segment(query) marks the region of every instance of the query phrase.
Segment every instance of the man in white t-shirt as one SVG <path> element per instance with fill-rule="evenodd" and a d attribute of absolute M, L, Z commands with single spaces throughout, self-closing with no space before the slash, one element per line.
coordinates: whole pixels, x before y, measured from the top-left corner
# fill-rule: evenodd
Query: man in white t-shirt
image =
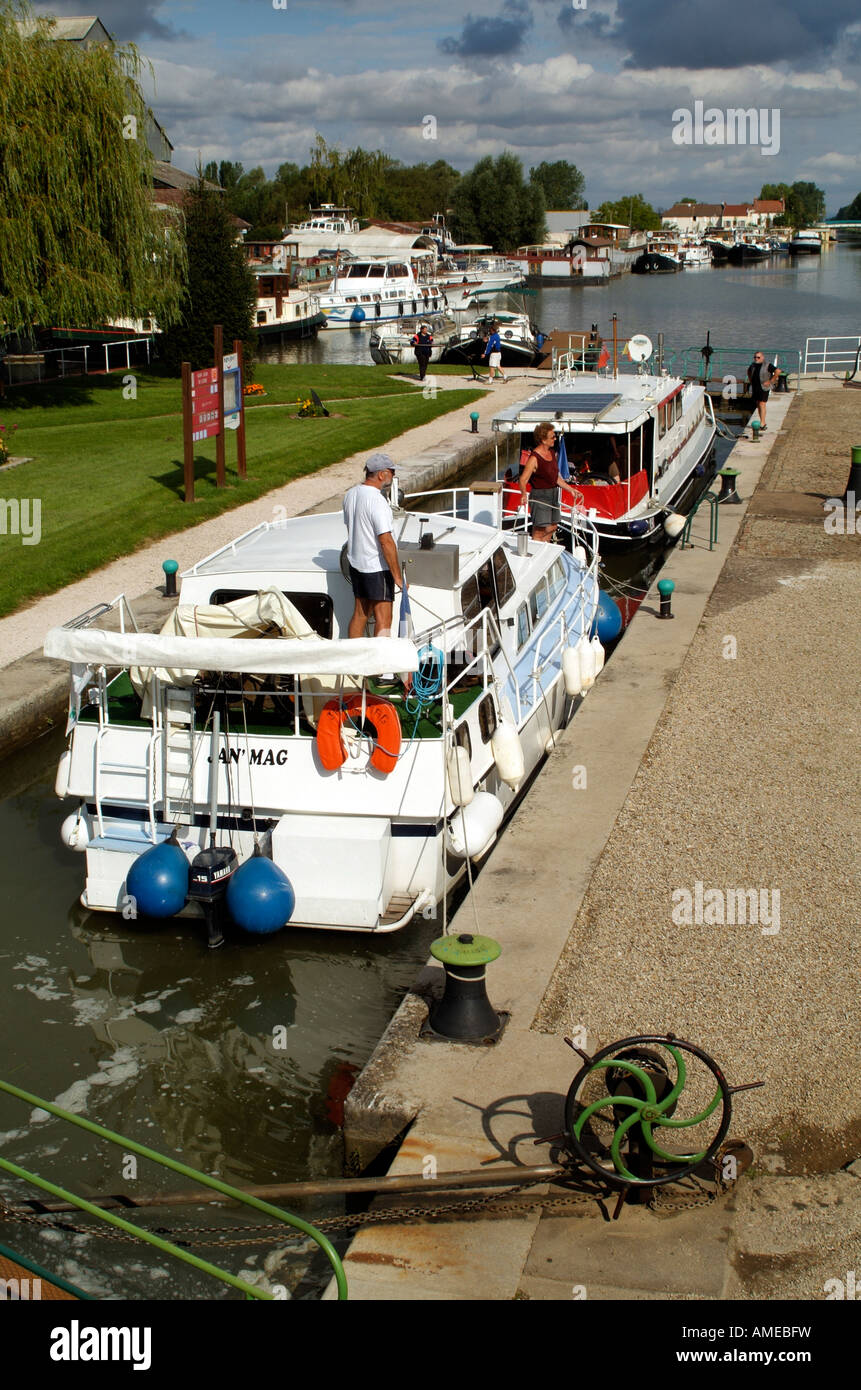
<path fill-rule="evenodd" d="M 350 639 L 364 636 L 368 619 L 373 615 L 375 636 L 390 636 L 395 585 L 402 589 L 404 582 L 392 530 L 393 520 L 391 507 L 383 493 L 395 477 L 395 464 L 385 453 L 374 453 L 366 460 L 364 481 L 350 489 L 345 495 L 343 513 L 348 532 L 347 555 L 356 606 L 347 631 Z"/>

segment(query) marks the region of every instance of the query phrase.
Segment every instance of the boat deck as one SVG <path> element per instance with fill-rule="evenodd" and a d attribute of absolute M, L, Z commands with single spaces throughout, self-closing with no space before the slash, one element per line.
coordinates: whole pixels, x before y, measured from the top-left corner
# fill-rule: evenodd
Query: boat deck
<path fill-rule="evenodd" d="M 230 693 L 226 714 L 222 706 L 222 728 L 224 733 L 261 735 L 316 737 L 316 730 L 301 714 L 297 731 L 293 714 L 293 696 L 289 691 L 273 695 L 264 691 L 256 692 L 249 686 L 243 695 Z M 419 718 L 406 707 L 404 687 L 399 680 L 391 683 L 370 679 L 366 682 L 369 692 L 389 700 L 398 712 L 403 738 L 437 739 L 442 737 L 442 703 L 438 700 L 423 708 Z M 112 726 L 151 728 L 151 719 L 142 717 L 140 698 L 134 689 L 127 673 L 123 671 L 108 689 L 108 718 Z M 465 678 L 460 686 L 448 693 L 456 721 L 485 692 L 481 679 L 473 676 Z M 87 705 L 81 712 L 78 723 L 98 723 L 98 709 Z M 210 706 L 212 695 L 203 696 L 205 709 Z"/>

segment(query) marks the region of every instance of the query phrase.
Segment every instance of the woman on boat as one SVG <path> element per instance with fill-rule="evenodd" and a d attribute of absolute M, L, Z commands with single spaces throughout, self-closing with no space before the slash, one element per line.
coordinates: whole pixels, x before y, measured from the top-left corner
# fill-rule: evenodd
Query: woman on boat
<path fill-rule="evenodd" d="M 553 541 L 561 513 L 558 503 L 558 488 L 566 485 L 566 480 L 559 474 L 555 427 L 547 421 L 535 426 L 534 434 L 535 444 L 520 474 L 519 482 L 522 504 L 526 506 L 527 484 L 532 484 L 530 497 L 533 526 L 533 538 L 539 541 Z"/>

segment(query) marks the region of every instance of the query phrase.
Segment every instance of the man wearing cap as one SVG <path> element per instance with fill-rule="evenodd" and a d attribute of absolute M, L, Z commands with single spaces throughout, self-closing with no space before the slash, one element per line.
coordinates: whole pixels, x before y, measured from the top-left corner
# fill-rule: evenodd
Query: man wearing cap
<path fill-rule="evenodd" d="M 343 512 L 348 531 L 347 556 L 356 606 L 347 631 L 350 638 L 361 638 L 364 634 L 368 620 L 373 615 L 375 636 L 390 636 L 395 585 L 402 589 L 404 582 L 393 534 L 393 517 L 391 507 L 383 492 L 392 482 L 396 472 L 393 460 L 386 453 L 374 453 L 366 460 L 364 481 L 351 488 L 344 497 Z"/>

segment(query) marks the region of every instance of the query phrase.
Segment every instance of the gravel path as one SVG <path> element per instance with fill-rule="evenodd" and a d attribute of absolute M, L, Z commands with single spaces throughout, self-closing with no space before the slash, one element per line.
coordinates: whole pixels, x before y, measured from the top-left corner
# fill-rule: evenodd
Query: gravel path
<path fill-rule="evenodd" d="M 858 1025 L 859 933 L 861 922 L 861 832 L 859 767 L 861 631 L 861 536 L 827 537 L 824 549 L 821 514 L 819 520 L 782 520 L 776 541 L 770 517 L 749 514 L 597 869 L 538 1014 L 537 1027 L 557 1033 L 583 1025 L 603 1044 L 628 1033 L 671 1030 L 714 1053 L 733 1084 L 763 1078 L 767 1087 L 739 1099 L 735 1130 L 753 1139 L 774 1173 L 834 1169 L 861 1153 L 857 1076 L 861 1059 Z M 861 395 L 821 392 L 797 401 L 758 495 L 811 484 L 826 494 L 845 487 L 851 439 L 861 436 Z M 695 899 L 697 882 L 707 889 L 755 888 L 770 920 L 728 926 L 715 894 L 711 920 L 684 924 L 682 889 Z"/>

